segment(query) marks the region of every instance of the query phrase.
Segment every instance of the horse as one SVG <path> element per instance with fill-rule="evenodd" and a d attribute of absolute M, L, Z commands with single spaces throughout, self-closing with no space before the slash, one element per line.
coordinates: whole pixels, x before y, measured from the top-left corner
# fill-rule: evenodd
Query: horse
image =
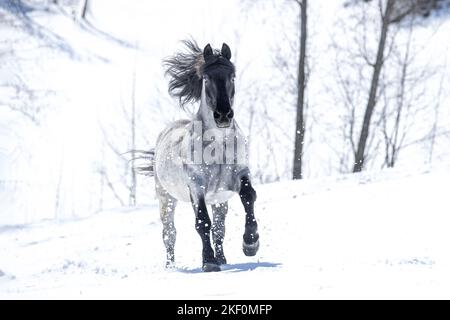
<path fill-rule="evenodd" d="M 247 142 L 234 117 L 235 75 L 235 67 L 231 60 L 231 50 L 227 44 L 223 43 L 221 50 L 213 49 L 208 43 L 202 51 L 194 40 L 183 40 L 186 50 L 179 52 L 163 61 L 166 71 L 166 75 L 170 76 L 169 87 L 169 94 L 177 98 L 182 109 L 188 103 L 200 102 L 198 112 L 189 120 L 178 120 L 168 125 L 158 136 L 155 148 L 148 153 L 153 161 L 143 171 L 151 172 L 155 179 L 156 196 L 159 200 L 160 215 L 163 227 L 163 242 L 166 249 L 166 267 L 174 266 L 175 259 L 174 250 L 176 239 L 176 231 L 174 223 L 175 209 L 178 201 L 191 202 L 195 215 L 195 227 L 202 241 L 202 271 L 207 272 L 221 271 L 220 266 L 227 263 L 223 247 L 225 232 L 225 220 L 228 209 L 228 201 L 234 194 L 239 194 L 245 213 L 245 228 L 242 245 L 245 256 L 255 256 L 259 248 L 259 240 L 258 227 L 254 212 L 254 204 L 257 196 L 251 182 L 248 160 Z M 206 205 L 211 205 L 212 213 L 212 224 Z M 211 234 L 213 239 L 214 251 L 211 244 Z"/>

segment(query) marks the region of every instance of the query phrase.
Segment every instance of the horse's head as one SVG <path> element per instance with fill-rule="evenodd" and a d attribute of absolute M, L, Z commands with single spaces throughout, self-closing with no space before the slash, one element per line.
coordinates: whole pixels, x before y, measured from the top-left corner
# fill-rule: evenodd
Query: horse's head
<path fill-rule="evenodd" d="M 221 49 L 220 53 L 214 52 L 209 43 L 204 49 L 203 52 L 204 63 L 202 67 L 203 86 L 204 96 L 206 103 L 213 113 L 214 120 L 219 128 L 225 128 L 231 125 L 234 114 L 232 107 L 234 102 L 235 88 L 234 82 L 235 74 L 235 70 L 234 65 L 230 62 L 231 54 L 229 46 L 224 43 Z"/>

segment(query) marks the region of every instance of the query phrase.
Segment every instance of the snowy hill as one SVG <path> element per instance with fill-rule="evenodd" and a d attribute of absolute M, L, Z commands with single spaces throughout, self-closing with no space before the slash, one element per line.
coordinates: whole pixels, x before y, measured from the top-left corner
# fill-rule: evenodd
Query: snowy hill
<path fill-rule="evenodd" d="M 86 21 L 74 20 L 70 13 L 61 14 L 63 9 L 47 1 L 35 0 L 13 1 L 0 1 L 0 187 L 0 225 L 36 222 L 43 219 L 83 217 L 102 210 L 128 204 L 131 181 L 130 164 L 125 152 L 132 150 L 130 116 L 132 105 L 136 108 L 135 147 L 146 151 L 153 146 L 160 131 L 171 121 L 187 116 L 167 94 L 168 79 L 164 77 L 162 59 L 181 49 L 179 40 L 193 36 L 202 46 L 209 42 L 216 48 L 226 41 L 232 47 L 233 59 L 237 66 L 236 119 L 251 140 L 250 162 L 254 183 L 291 179 L 295 116 L 294 99 L 285 77 L 292 78 L 289 70 L 297 70 L 295 48 L 285 48 L 286 42 L 295 46 L 296 12 L 285 7 L 253 6 L 244 1 L 123 1 L 91 0 Z M 342 0 L 333 2 L 323 0 L 311 2 L 311 58 L 312 72 L 309 85 L 308 141 L 305 147 L 305 178 L 311 178 L 338 175 L 349 170 L 352 160 L 348 145 L 342 130 L 347 114 L 332 89 L 338 90 L 336 86 L 335 54 L 341 51 L 330 48 L 333 37 L 340 36 L 342 40 L 352 41 L 348 35 L 335 35 L 336 23 L 351 13 Z M 448 79 L 448 36 L 450 28 L 450 20 L 438 17 L 416 28 L 415 32 L 422 56 L 417 57 L 418 66 L 439 70 L 432 79 L 418 83 L 429 83 L 422 113 L 409 117 L 409 132 L 397 166 L 410 168 L 450 159 L 448 127 L 450 123 Z M 373 163 L 366 170 L 378 170 L 383 164 L 385 147 L 383 139 L 373 142 Z M 137 203 L 144 206 L 153 195 L 153 189 L 147 180 L 138 178 Z M 288 71 L 274 64 L 280 51 L 292 66 Z M 425 108 L 441 104 L 440 110 Z M 73 0 L 58 3 L 78 3 Z"/>
<path fill-rule="evenodd" d="M 0 298 L 177 298 L 191 299 L 200 298 L 216 299 L 345 298 L 449 298 L 450 280 L 448 272 L 450 261 L 448 246 L 450 242 L 448 194 L 450 187 L 450 167 L 410 174 L 391 170 L 375 175 L 347 175 L 339 178 L 269 184 L 257 187 L 258 197 L 256 212 L 260 227 L 261 247 L 257 257 L 250 258 L 243 255 L 241 245 L 244 222 L 244 213 L 236 196 L 231 203 L 224 246 L 229 264 L 222 267 L 222 273 L 201 273 L 201 243 L 194 228 L 193 211 L 187 203 L 177 207 L 176 224 L 178 235 L 176 250 L 176 268 L 169 270 L 164 269 L 165 252 L 161 238 L 161 228 L 157 203 L 134 210 L 127 209 L 103 212 L 86 219 L 62 222 L 43 222 L 38 224 L 0 229 Z"/>

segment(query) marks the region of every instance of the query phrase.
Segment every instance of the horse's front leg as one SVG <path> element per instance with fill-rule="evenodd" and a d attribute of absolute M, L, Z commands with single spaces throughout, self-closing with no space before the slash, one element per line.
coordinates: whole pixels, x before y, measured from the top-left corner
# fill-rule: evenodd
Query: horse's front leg
<path fill-rule="evenodd" d="M 202 254 L 202 258 L 203 264 L 202 269 L 206 272 L 221 271 L 220 267 L 214 255 L 214 252 L 211 245 L 211 221 L 209 217 L 204 196 L 203 194 L 199 194 L 191 192 L 191 202 L 196 216 L 195 227 L 201 238 L 203 247 Z"/>
<path fill-rule="evenodd" d="M 250 180 L 247 176 L 241 177 L 241 186 L 239 194 L 246 213 L 245 232 L 243 236 L 243 251 L 246 256 L 255 256 L 259 248 L 259 235 L 257 231 L 257 223 L 254 214 L 254 203 L 256 200 L 256 192 L 253 188 L 251 184 Z"/>

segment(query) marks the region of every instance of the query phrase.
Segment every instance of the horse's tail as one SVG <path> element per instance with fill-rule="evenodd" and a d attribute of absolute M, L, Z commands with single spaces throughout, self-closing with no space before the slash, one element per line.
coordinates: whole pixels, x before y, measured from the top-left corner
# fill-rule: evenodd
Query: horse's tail
<path fill-rule="evenodd" d="M 204 63 L 203 53 L 194 39 L 182 41 L 186 48 L 186 52 L 179 52 L 172 56 L 165 59 L 163 62 L 166 69 L 166 75 L 170 76 L 169 89 L 169 94 L 174 97 L 178 98 L 180 103 L 181 107 L 190 102 L 195 102 L 201 99 L 202 81 L 201 68 Z"/>
<path fill-rule="evenodd" d="M 154 163 L 155 159 L 155 152 L 154 148 L 151 149 L 147 151 L 141 150 L 133 150 L 134 157 L 132 158 L 133 164 L 134 167 L 137 173 L 147 176 L 154 176 L 155 172 L 155 168 Z"/>

